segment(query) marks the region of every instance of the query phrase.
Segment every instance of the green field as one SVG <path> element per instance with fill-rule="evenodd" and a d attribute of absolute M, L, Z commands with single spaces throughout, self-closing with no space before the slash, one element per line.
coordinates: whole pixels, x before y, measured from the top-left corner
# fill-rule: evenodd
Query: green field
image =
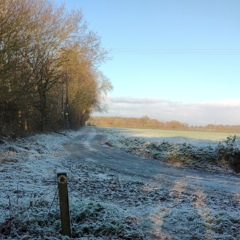
<path fill-rule="evenodd" d="M 239 142 L 240 140 L 240 133 L 231 133 L 211 132 L 190 131 L 186 131 L 166 130 L 162 130 L 142 129 L 137 129 L 117 128 L 111 128 L 111 130 L 121 133 L 130 137 L 134 137 L 153 138 L 163 138 L 178 137 L 194 139 L 202 140 L 219 141 L 225 140 L 228 138 L 227 137 L 236 135 Z"/>

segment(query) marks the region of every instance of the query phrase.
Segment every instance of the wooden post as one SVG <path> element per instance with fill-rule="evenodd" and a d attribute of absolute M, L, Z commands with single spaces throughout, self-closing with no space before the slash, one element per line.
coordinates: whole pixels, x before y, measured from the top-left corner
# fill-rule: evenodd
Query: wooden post
<path fill-rule="evenodd" d="M 57 174 L 58 183 L 59 195 L 60 208 L 61 218 L 62 235 L 65 235 L 71 237 L 70 215 L 69 208 L 68 187 L 67 189 L 67 175 L 65 171 L 59 171 Z"/>

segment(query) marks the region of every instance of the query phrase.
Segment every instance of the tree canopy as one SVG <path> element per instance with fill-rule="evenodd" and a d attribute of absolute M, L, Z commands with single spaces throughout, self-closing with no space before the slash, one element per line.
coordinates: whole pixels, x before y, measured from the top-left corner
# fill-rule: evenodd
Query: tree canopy
<path fill-rule="evenodd" d="M 108 52 L 101 47 L 101 41 L 97 34 L 89 30 L 83 16 L 82 11 L 77 11 L 67 12 L 64 6 L 56 6 L 49 0 L 0 0 L 0 114 L 0 125 L 1 123 L 0 135 L 9 136 L 13 134 L 20 134 L 27 131 L 42 131 L 62 128 L 65 127 L 80 127 L 88 118 L 90 113 L 96 109 L 101 110 L 100 100 L 101 94 L 109 91 L 112 87 L 111 83 L 99 70 L 99 65 L 108 60 Z"/>

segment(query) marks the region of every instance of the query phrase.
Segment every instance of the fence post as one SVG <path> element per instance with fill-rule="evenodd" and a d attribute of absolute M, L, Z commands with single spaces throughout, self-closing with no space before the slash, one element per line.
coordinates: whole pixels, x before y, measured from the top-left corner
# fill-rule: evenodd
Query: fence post
<path fill-rule="evenodd" d="M 69 208 L 68 187 L 67 189 L 67 175 L 65 171 L 58 171 L 57 173 L 58 185 L 59 193 L 60 211 L 61 219 L 62 235 L 65 235 L 71 237 L 70 215 Z"/>

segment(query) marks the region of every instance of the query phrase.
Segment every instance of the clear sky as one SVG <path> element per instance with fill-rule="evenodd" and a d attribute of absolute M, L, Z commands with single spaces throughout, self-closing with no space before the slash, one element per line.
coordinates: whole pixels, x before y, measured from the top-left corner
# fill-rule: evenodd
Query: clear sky
<path fill-rule="evenodd" d="M 162 120 L 178 120 L 198 125 L 211 123 L 224 124 L 240 124 L 240 16 L 239 12 L 240 6 L 240 0 L 97 0 L 53 0 L 57 3 L 65 3 L 68 10 L 75 9 L 82 9 L 85 19 L 88 23 L 90 29 L 96 32 L 101 37 L 103 47 L 111 51 L 112 59 L 100 67 L 103 72 L 110 80 L 114 88 L 107 99 L 108 105 L 108 112 L 101 115 L 136 116 L 140 117 L 144 115 Z"/>

